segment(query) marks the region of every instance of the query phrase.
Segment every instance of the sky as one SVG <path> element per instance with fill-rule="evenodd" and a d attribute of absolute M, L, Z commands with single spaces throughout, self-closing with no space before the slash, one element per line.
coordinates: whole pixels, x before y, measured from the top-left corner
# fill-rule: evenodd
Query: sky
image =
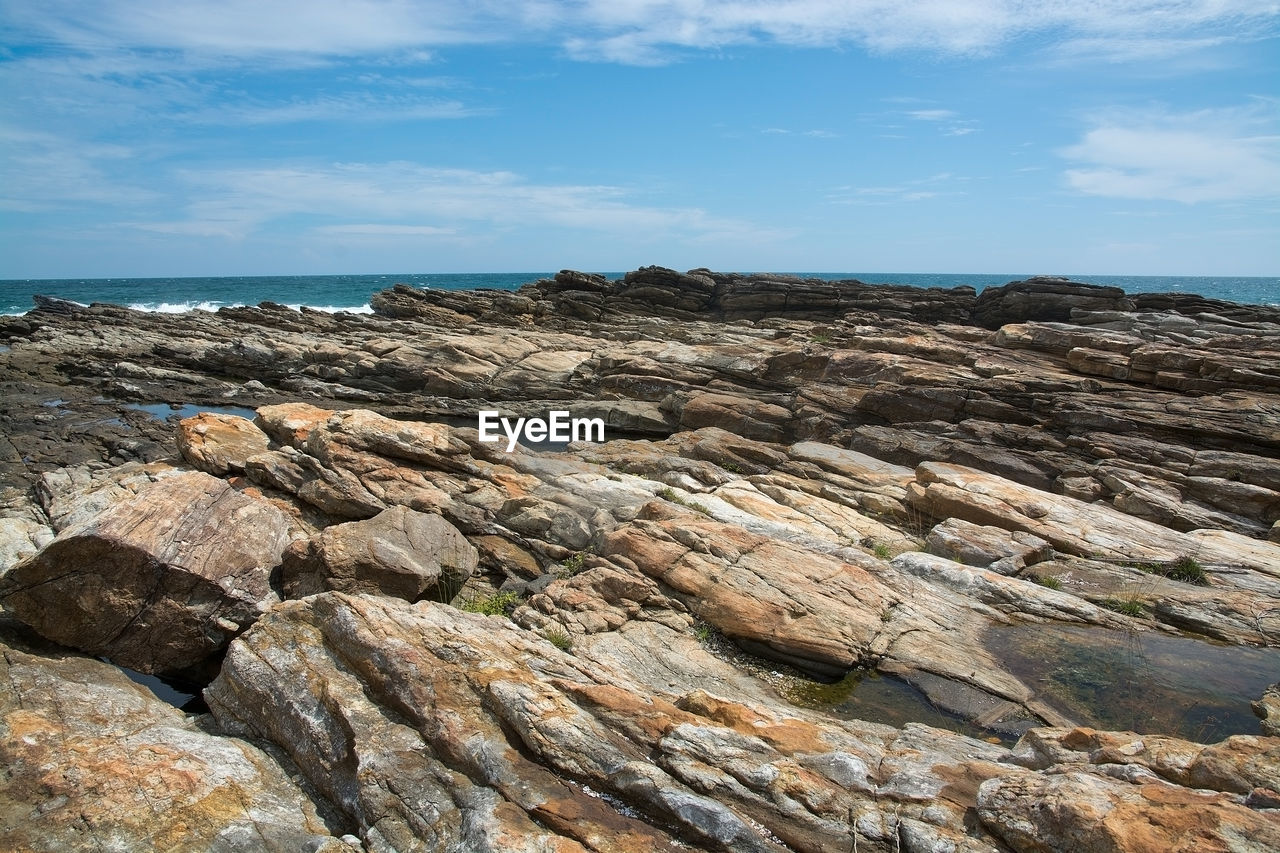
<path fill-rule="evenodd" d="M 583 270 L 622 271 L 644 265 L 748 271 L 1274 276 L 1280 273 L 1280 3 L 1263 0 L 557 0 L 183 0 L 5 0 L 0 6 L 0 278 L 44 278 Z"/>

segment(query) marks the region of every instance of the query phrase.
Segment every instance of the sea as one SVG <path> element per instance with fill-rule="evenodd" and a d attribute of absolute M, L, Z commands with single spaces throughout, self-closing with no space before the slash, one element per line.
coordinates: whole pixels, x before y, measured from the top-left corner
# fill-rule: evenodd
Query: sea
<path fill-rule="evenodd" d="M 221 307 L 255 305 L 265 301 L 332 312 L 371 313 L 370 296 L 397 283 L 449 290 L 493 289 L 514 290 L 525 284 L 554 274 L 550 272 L 523 273 L 476 273 L 454 274 L 421 273 L 357 275 L 0 280 L 0 314 L 20 315 L 34 308 L 33 295 L 51 296 L 84 304 L 103 302 L 151 312 L 179 313 L 194 310 L 214 311 Z M 1121 287 L 1132 293 L 1182 292 L 1242 303 L 1280 306 L 1280 277 L 1177 277 L 1085 275 L 1070 277 L 1074 280 Z M 969 285 L 978 290 L 1028 278 L 1029 274 L 959 274 L 806 272 L 787 274 L 827 280 L 854 279 L 870 283 L 891 283 L 925 288 Z M 609 279 L 621 278 L 622 272 L 605 272 Z"/>

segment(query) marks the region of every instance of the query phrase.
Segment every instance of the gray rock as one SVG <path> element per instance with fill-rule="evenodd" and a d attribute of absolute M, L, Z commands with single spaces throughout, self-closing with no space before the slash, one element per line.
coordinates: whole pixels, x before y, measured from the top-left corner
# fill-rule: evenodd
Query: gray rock
<path fill-rule="evenodd" d="M 930 553 L 970 565 L 986 568 L 991 567 L 1002 574 L 1013 574 L 1025 567 L 1051 558 L 1053 550 L 1049 543 L 1034 535 L 1020 531 L 1011 532 L 997 527 L 978 525 L 953 517 L 934 527 L 925 538 Z"/>
<path fill-rule="evenodd" d="M 388 508 L 371 519 L 330 526 L 309 542 L 296 544 L 286 555 L 282 565 L 282 582 L 287 596 L 299 597 L 329 590 L 387 595 L 413 601 L 426 597 L 448 602 L 478 567 L 478 552 L 455 527 L 437 515 L 416 512 L 403 507 Z"/>

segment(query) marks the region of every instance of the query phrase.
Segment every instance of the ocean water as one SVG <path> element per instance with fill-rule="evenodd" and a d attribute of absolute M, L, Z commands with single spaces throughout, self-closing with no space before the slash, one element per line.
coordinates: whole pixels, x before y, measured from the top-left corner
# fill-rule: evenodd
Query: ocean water
<path fill-rule="evenodd" d="M 512 290 L 540 278 L 550 277 L 550 272 L 521 273 L 423 274 L 117 279 L 54 279 L 0 280 L 0 314 L 21 314 L 33 308 L 32 295 L 52 296 L 85 304 L 104 302 L 155 312 L 181 312 L 195 309 L 212 311 L 225 306 L 252 305 L 265 301 L 329 311 L 370 312 L 369 302 L 372 294 L 401 282 L 415 286 L 457 290 L 488 288 Z M 1117 286 L 1134 293 L 1183 292 L 1243 303 L 1280 305 L 1280 278 L 1083 276 L 1071 276 L 1078 281 Z M 865 282 L 902 284 L 924 288 L 969 285 L 978 290 L 1030 277 L 1026 274 L 808 273 L 791 274 L 830 280 L 857 279 Z M 621 278 L 622 272 L 606 272 L 608 279 Z"/>

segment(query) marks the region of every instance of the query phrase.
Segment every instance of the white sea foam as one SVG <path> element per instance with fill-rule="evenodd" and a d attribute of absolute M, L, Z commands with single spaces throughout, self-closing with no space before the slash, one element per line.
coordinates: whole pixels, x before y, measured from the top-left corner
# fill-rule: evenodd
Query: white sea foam
<path fill-rule="evenodd" d="M 299 312 L 303 306 L 312 310 L 329 313 L 373 314 L 373 309 L 369 303 L 359 306 L 330 306 L 304 305 L 300 303 L 291 303 L 286 306 Z"/>
<path fill-rule="evenodd" d="M 169 313 L 173 314 L 184 313 L 194 310 L 200 310 L 212 312 L 223 306 L 224 303 L 209 301 L 201 301 L 195 302 L 189 301 L 187 302 L 165 302 L 133 303 L 127 306 L 133 310 L 151 313 Z"/>
<path fill-rule="evenodd" d="M 128 305 L 130 309 L 143 312 L 176 314 L 189 312 L 195 310 L 214 312 L 223 307 L 233 307 L 227 303 L 205 300 L 205 301 L 133 303 Z M 304 306 L 310 309 L 327 313 L 336 313 L 373 314 L 370 303 L 358 306 L 322 306 L 310 305 Z M 301 302 L 286 306 L 294 310 L 300 310 L 303 306 Z M 243 307 L 242 304 L 234 307 Z"/>

